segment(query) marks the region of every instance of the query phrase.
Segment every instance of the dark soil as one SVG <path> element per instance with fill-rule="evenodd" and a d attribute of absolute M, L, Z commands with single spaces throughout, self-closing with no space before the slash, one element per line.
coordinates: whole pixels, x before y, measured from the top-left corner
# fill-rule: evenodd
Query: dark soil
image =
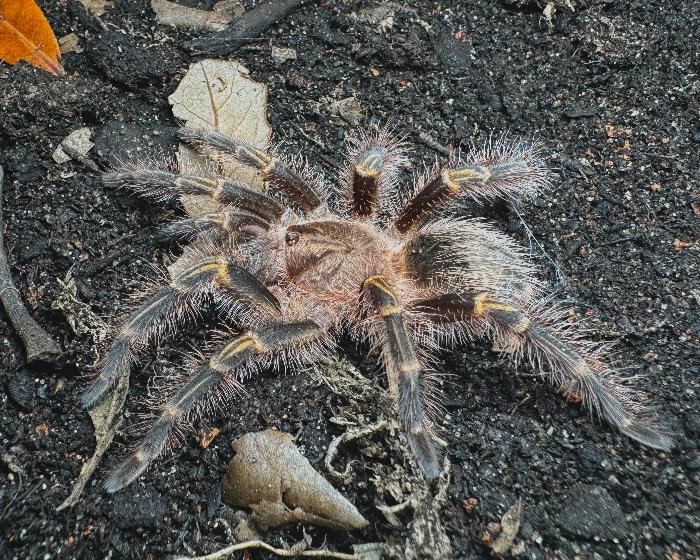
<path fill-rule="evenodd" d="M 485 141 L 493 131 L 538 138 L 551 155 L 555 192 L 521 211 L 527 225 L 564 274 L 558 283 L 553 264 L 542 258 L 543 268 L 562 295 L 577 300 L 576 314 L 589 317 L 596 339 L 617 340 L 619 356 L 640 379 L 676 436 L 670 454 L 644 448 L 594 421 L 540 380 L 520 376 L 485 344 L 474 344 L 445 355 L 445 369 L 457 375 L 447 401 L 443 435 L 448 441 L 453 476 L 442 518 L 457 558 L 490 558 L 481 536 L 519 498 L 523 499 L 522 558 L 610 558 L 687 559 L 698 556 L 697 484 L 700 477 L 698 396 L 700 283 L 698 231 L 700 200 L 700 86 L 700 13 L 693 1 L 578 1 L 575 13 L 561 7 L 549 29 L 539 8 L 512 1 L 456 0 L 393 2 L 394 26 L 382 34 L 370 9 L 386 3 L 334 0 L 303 8 L 234 55 L 249 68 L 254 79 L 269 84 L 270 118 L 276 140 L 316 161 L 327 173 L 350 126 L 330 110 L 331 102 L 355 96 L 365 123 L 394 123 L 416 146 L 416 168 L 437 156 L 418 136 L 425 132 L 443 146 Z M 126 490 L 110 496 L 101 489 L 104 464 L 76 507 L 56 513 L 94 447 L 92 423 L 74 400 L 97 354 L 91 333 L 76 334 L 53 304 L 69 271 L 76 280 L 77 298 L 102 317 L 116 316 L 151 274 L 147 263 L 162 263 L 175 248 L 158 242 L 156 225 L 180 213 L 177 208 L 147 204 L 102 188 L 98 174 L 78 162 L 56 165 L 50 156 L 60 141 L 77 127 L 91 127 L 98 144 L 89 155 L 104 167 L 115 154 L 124 157 L 171 150 L 173 120 L 167 100 L 188 68 L 190 57 L 181 45 L 194 36 L 158 24 L 146 0 L 115 0 L 101 19 L 105 29 L 74 0 L 41 3 L 58 37 L 76 32 L 84 52 L 65 55 L 66 78 L 58 79 L 24 64 L 0 67 L 0 163 L 5 167 L 5 233 L 14 279 L 31 313 L 66 349 L 60 365 L 43 369 L 27 368 L 21 344 L 7 320 L 2 323 L 0 385 L 0 557 L 11 559 L 88 558 L 161 558 L 169 554 L 208 553 L 229 543 L 211 494 L 233 453 L 229 440 L 240 434 L 272 426 L 294 433 L 308 458 L 317 463 L 331 439 L 343 429 L 329 421 L 335 408 L 346 404 L 305 377 L 285 378 L 270 373 L 252 382 L 228 418 L 211 421 L 223 431 L 205 451 L 193 437 Z M 369 529 L 346 535 L 306 527 L 315 544 L 349 552 L 353 543 L 403 539 L 405 528 L 391 526 L 376 508 L 368 471 L 359 470 L 354 483 L 340 489 L 370 521 Z M 177 345 L 168 345 L 133 375 L 129 425 L 151 374 L 172 369 L 178 362 Z M 526 229 L 512 209 L 475 209 L 527 244 Z M 264 538 L 278 546 L 301 540 L 303 527 L 291 526 L 270 532 Z M 359 350 L 348 346 L 349 357 L 367 375 L 385 383 Z M 275 65 L 270 45 L 295 47 L 298 60 Z M 114 461 L 132 439 L 120 432 L 105 462 Z M 358 458 L 358 450 L 349 448 L 338 461 Z M 468 514 L 462 504 L 468 497 L 478 501 Z"/>

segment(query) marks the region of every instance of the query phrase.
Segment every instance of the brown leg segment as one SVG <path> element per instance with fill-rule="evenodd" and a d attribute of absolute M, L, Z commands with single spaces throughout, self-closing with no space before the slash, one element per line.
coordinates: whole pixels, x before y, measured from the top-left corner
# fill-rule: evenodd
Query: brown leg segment
<path fill-rule="evenodd" d="M 353 169 L 352 186 L 352 211 L 354 215 L 363 218 L 371 217 L 376 211 L 378 194 L 380 185 L 382 168 L 389 154 L 386 148 L 377 146 L 369 148 L 360 154 Z"/>
<path fill-rule="evenodd" d="M 364 281 L 362 287 L 370 296 L 377 312 L 382 319 L 385 327 L 386 337 L 383 352 L 385 362 L 390 374 L 395 374 L 398 380 L 400 417 L 412 451 L 420 467 L 428 478 L 435 478 L 439 473 L 439 464 L 438 455 L 432 440 L 430 424 L 423 404 L 422 366 L 415 350 L 412 338 L 405 324 L 402 308 L 399 304 L 393 290 L 383 276 L 373 276 Z"/>
<path fill-rule="evenodd" d="M 186 143 L 191 144 L 199 151 L 215 160 L 222 160 L 231 159 L 254 168 L 260 172 L 264 179 L 281 190 L 290 200 L 306 212 L 313 210 L 322 204 L 322 200 L 318 194 L 305 178 L 300 175 L 286 163 L 268 154 L 264 151 L 239 141 L 235 138 L 211 131 L 185 128 L 181 128 L 178 132 L 179 139 Z"/>

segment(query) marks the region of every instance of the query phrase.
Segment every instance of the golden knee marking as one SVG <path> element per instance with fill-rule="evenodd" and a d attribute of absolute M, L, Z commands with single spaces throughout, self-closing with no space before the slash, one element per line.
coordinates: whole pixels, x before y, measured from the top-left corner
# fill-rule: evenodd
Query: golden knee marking
<path fill-rule="evenodd" d="M 177 419 L 179 415 L 179 411 L 177 407 L 171 404 L 165 404 L 162 409 L 161 414 L 171 422 Z"/>
<path fill-rule="evenodd" d="M 388 305 L 390 306 L 380 307 L 379 312 L 382 317 L 386 317 L 399 314 L 403 312 L 403 307 L 396 305 Z"/>
<path fill-rule="evenodd" d="M 488 294 L 478 294 L 474 299 L 474 316 L 482 316 L 484 313 L 485 303 L 488 298 Z"/>
<path fill-rule="evenodd" d="M 485 183 L 490 179 L 492 175 L 489 169 L 485 167 L 477 166 L 479 167 L 468 167 L 457 169 L 452 171 L 448 171 L 450 180 L 457 185 L 457 193 L 461 188 L 461 184 L 477 181 Z"/>
<path fill-rule="evenodd" d="M 213 194 L 218 186 L 219 181 L 210 178 L 191 176 L 186 176 L 182 177 L 178 177 L 174 180 L 177 187 L 191 187 L 193 186 L 203 190 L 211 195 Z"/>
<path fill-rule="evenodd" d="M 403 362 L 398 365 L 399 372 L 403 374 L 418 373 L 421 369 L 421 364 L 416 360 L 409 360 L 404 362 Z"/>
<path fill-rule="evenodd" d="M 267 351 L 268 349 L 267 347 L 255 333 L 251 332 L 248 335 L 250 339 L 253 343 L 256 353 L 262 353 Z"/>
<path fill-rule="evenodd" d="M 451 193 L 456 194 L 461 193 L 461 187 L 453 178 L 453 172 L 448 170 L 444 170 L 441 175 L 443 183 L 447 186 Z"/>
<path fill-rule="evenodd" d="M 175 283 L 178 283 L 203 274 L 213 270 L 219 271 L 224 268 L 225 270 L 226 262 L 219 259 L 198 264 L 174 278 Z M 177 287 L 176 285 L 172 287 Z"/>
<path fill-rule="evenodd" d="M 371 286 L 390 296 L 391 298 L 395 299 L 395 295 L 393 291 L 386 280 L 383 275 L 376 275 L 368 278 L 363 281 L 362 286 L 364 288 Z"/>
<path fill-rule="evenodd" d="M 246 153 L 244 154 L 254 160 L 257 166 L 263 170 L 263 173 L 269 173 L 274 167 L 279 160 L 271 157 L 263 151 L 253 147 L 246 147 L 241 150 Z"/>
<path fill-rule="evenodd" d="M 251 347 L 255 347 L 255 342 L 249 334 L 245 334 L 233 340 L 226 345 L 215 357 L 216 360 L 224 360 L 236 355 Z"/>

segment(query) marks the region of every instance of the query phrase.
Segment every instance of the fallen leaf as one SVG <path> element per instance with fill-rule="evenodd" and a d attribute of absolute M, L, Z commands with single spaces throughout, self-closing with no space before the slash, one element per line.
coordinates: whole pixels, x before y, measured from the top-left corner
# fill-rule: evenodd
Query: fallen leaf
<path fill-rule="evenodd" d="M 253 519 L 262 530 L 291 522 L 303 522 L 339 530 L 351 530 L 365 527 L 368 523 L 352 504 L 315 470 L 294 444 L 294 437 L 290 434 L 269 429 L 262 432 L 249 433 L 236 440 L 233 445 L 237 453 L 229 466 L 222 482 L 222 494 L 225 502 L 238 507 L 245 507 L 253 510 Z"/>
<path fill-rule="evenodd" d="M 60 53 L 58 42 L 46 18 L 34 0 L 0 0 L 0 59 L 14 65 L 20 60 L 26 61 L 36 67 L 41 68 L 57 76 L 62 76 L 66 73 L 59 61 Z"/>
<path fill-rule="evenodd" d="M 203 10 L 186 6 L 167 0 L 151 0 L 151 7 L 156 14 L 158 22 L 175 27 L 183 27 L 191 29 L 217 32 L 222 31 L 227 28 L 232 19 L 231 15 L 217 11 Z"/>
<path fill-rule="evenodd" d="M 113 438 L 123 419 L 120 414 L 123 408 L 129 386 L 129 376 L 123 376 L 112 391 L 96 406 L 88 411 L 95 428 L 95 434 L 96 444 L 94 453 L 88 462 L 84 464 L 70 494 L 56 509 L 56 512 L 75 505 L 82 493 L 85 486 L 99 463 L 102 456 L 110 445 Z"/>
<path fill-rule="evenodd" d="M 522 510 L 522 500 L 518 499 L 504 514 L 501 520 L 501 531 L 496 540 L 490 545 L 493 552 L 497 554 L 505 554 L 511 547 L 520 527 Z"/>
<path fill-rule="evenodd" d="M 207 59 L 193 64 L 169 99 L 175 117 L 183 121 L 184 125 L 191 128 L 214 130 L 234 137 L 248 144 L 264 150 L 270 148 L 271 132 L 267 114 L 267 85 L 251 80 L 247 67 L 232 61 Z M 228 163 L 219 163 L 216 169 L 211 169 L 212 164 L 194 150 L 180 143 L 177 156 L 181 172 L 197 173 L 203 170 L 242 182 L 254 188 L 263 189 L 263 183 L 257 172 L 246 166 Z M 218 206 L 209 197 L 187 196 L 181 199 L 187 213 L 194 216 L 219 210 Z"/>
<path fill-rule="evenodd" d="M 221 430 L 218 428 L 213 428 L 208 431 L 200 430 L 199 433 L 200 436 L 199 443 L 202 448 L 207 449 L 210 444 L 212 443 L 216 436 L 220 434 Z"/>
<path fill-rule="evenodd" d="M 694 243 L 690 242 L 683 241 L 679 239 L 675 239 L 673 245 L 676 250 L 680 250 L 688 248 L 692 246 L 693 244 Z"/>
<path fill-rule="evenodd" d="M 661 184 L 657 182 L 652 182 L 649 187 L 653 192 L 657 192 L 661 190 Z"/>

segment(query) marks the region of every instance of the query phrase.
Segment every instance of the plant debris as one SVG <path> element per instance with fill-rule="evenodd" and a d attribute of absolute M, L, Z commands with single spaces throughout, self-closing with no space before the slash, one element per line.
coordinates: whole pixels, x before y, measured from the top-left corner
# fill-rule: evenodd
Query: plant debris
<path fill-rule="evenodd" d="M 511 549 L 514 540 L 519 530 L 521 522 L 522 506 L 522 500 L 518 499 L 503 515 L 500 523 L 501 531 L 497 538 L 490 545 L 494 553 L 501 555 L 505 554 Z"/>
<path fill-rule="evenodd" d="M 262 32 L 273 24 L 279 21 L 302 4 L 304 0 L 264 0 L 254 8 L 246 12 L 234 20 L 229 28 L 216 36 L 211 38 L 196 39 L 185 43 L 185 47 L 198 54 L 223 55 L 228 54 L 259 36 Z"/>
<path fill-rule="evenodd" d="M 60 62 L 60 51 L 58 42 L 45 16 L 34 0 L 0 0 L 0 59 L 14 65 L 21 59 L 56 76 L 63 76 L 65 72 Z"/>
<path fill-rule="evenodd" d="M 2 219 L 2 201 L 4 181 L 4 169 L 0 165 L 0 300 L 11 322 L 24 344 L 27 363 L 45 362 L 52 363 L 60 356 L 61 351 L 58 345 L 48 333 L 30 316 L 21 299 L 19 292 L 13 282 L 9 266 L 4 240 L 4 225 Z"/>
<path fill-rule="evenodd" d="M 177 27 L 183 27 L 196 30 L 217 31 L 221 31 L 227 28 L 232 19 L 231 15 L 217 11 L 211 11 L 188 7 L 168 0 L 151 0 L 151 7 L 155 12 L 160 23 Z"/>
<path fill-rule="evenodd" d="M 269 429 L 262 432 L 249 433 L 236 440 L 233 445 L 237 453 L 231 462 L 222 483 L 222 494 L 225 502 L 238 507 L 245 507 L 253 510 L 253 520 L 262 530 L 293 522 L 303 522 L 338 530 L 351 530 L 365 527 L 368 523 L 355 507 L 327 482 L 310 464 L 293 443 L 294 439 L 290 434 Z"/>

